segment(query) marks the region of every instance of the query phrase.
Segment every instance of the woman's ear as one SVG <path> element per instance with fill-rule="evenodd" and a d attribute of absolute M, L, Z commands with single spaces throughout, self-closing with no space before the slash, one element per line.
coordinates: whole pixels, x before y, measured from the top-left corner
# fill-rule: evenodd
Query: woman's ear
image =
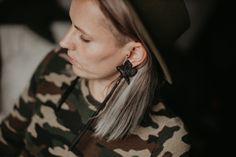
<path fill-rule="evenodd" d="M 147 52 L 143 45 L 139 42 L 136 42 L 132 41 L 128 43 L 126 49 L 127 47 L 126 55 L 128 56 L 128 60 L 132 63 L 133 67 L 135 67 L 141 65 L 146 61 L 147 57 Z"/>

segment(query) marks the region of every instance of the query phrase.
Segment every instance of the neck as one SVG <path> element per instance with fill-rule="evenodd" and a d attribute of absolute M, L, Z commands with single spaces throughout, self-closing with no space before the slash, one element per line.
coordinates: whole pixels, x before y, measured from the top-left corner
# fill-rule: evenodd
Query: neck
<path fill-rule="evenodd" d="M 88 80 L 88 86 L 90 93 L 94 99 L 95 99 L 100 102 L 102 102 L 109 93 L 111 90 L 114 84 L 113 82 L 117 77 L 118 79 L 118 75 L 116 75 L 111 78 L 103 79 L 96 79 Z"/>

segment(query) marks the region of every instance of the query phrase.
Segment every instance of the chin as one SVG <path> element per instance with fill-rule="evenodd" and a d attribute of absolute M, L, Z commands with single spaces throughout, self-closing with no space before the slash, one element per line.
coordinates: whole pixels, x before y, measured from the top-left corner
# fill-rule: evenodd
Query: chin
<path fill-rule="evenodd" d="M 73 66 L 72 65 L 72 69 L 75 75 L 80 77 L 84 77 L 84 72 L 81 70 Z"/>
<path fill-rule="evenodd" d="M 81 78 L 89 79 L 93 79 L 88 73 L 78 68 L 74 67 L 72 68 L 75 75 Z"/>

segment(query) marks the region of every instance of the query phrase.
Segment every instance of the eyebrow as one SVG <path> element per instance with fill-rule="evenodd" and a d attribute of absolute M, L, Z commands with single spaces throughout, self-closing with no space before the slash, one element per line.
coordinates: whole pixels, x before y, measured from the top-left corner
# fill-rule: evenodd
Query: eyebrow
<path fill-rule="evenodd" d="M 91 36 L 89 34 L 84 31 L 84 30 L 79 27 L 75 25 L 73 25 L 76 29 L 86 35 Z"/>

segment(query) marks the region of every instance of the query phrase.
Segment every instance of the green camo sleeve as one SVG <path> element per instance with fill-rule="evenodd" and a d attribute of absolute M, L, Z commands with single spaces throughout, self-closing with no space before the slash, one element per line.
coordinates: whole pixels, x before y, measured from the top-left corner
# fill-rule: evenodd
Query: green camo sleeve
<path fill-rule="evenodd" d="M 24 140 L 25 132 L 28 126 L 31 121 L 31 118 L 34 112 L 34 107 L 37 102 L 35 98 L 35 94 L 37 90 L 37 86 L 39 82 L 41 74 L 43 73 L 45 65 L 50 58 L 54 56 L 56 50 L 52 50 L 54 51 L 49 52 L 47 56 L 44 59 L 39 65 L 31 78 L 30 83 L 26 86 L 24 90 L 20 95 L 18 100 L 15 104 L 10 114 L 4 119 L 3 120 L 0 125 L 0 156 L 4 156 L 2 157 L 9 156 L 18 156 L 18 155 L 24 147 Z"/>

